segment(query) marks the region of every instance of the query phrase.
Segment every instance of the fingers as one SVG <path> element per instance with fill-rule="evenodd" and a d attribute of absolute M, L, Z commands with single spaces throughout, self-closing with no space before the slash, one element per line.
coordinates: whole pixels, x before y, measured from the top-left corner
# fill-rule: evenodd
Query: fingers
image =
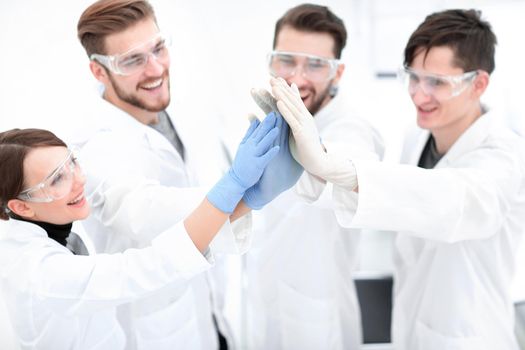
<path fill-rule="evenodd" d="M 276 127 L 278 127 L 280 131 L 276 143 L 282 147 L 284 146 L 287 141 L 288 143 L 287 137 L 289 132 L 289 128 L 286 122 L 283 117 L 279 114 L 277 117 Z"/>
<path fill-rule="evenodd" d="M 300 93 L 296 85 L 294 83 L 295 88 L 289 87 L 284 79 L 280 78 L 271 81 L 272 91 L 277 99 L 282 100 L 293 107 L 289 106 L 290 110 L 293 112 L 297 111 L 298 112 L 305 116 L 311 115 L 300 97 Z M 301 116 L 296 116 L 299 118 Z"/>
<path fill-rule="evenodd" d="M 276 119 L 277 119 L 276 114 L 273 112 L 267 115 L 254 132 L 251 138 L 257 143 L 259 143 L 264 136 L 273 128 L 275 127 Z"/>
<path fill-rule="evenodd" d="M 300 92 L 296 84 L 294 83 L 292 83 L 291 86 L 292 90 L 296 95 L 296 96 L 300 97 Z"/>
<path fill-rule="evenodd" d="M 283 119 L 283 117 L 279 114 L 276 115 L 276 120 L 275 127 L 279 128 L 280 129 L 282 128 L 283 124 L 286 124 Z"/>
<path fill-rule="evenodd" d="M 259 119 L 255 114 L 251 113 L 247 115 L 247 119 L 248 119 L 250 123 L 254 120 L 258 120 Z"/>
<path fill-rule="evenodd" d="M 281 114 L 286 121 L 293 133 L 297 133 L 300 132 L 301 128 L 301 124 L 295 117 L 293 113 L 289 109 L 287 104 L 281 100 L 277 101 L 277 105 Z"/>
<path fill-rule="evenodd" d="M 288 125 L 281 116 L 282 121 L 283 119 L 282 125 L 280 129 L 281 130 L 280 134 L 280 138 L 279 143 L 281 146 L 282 147 L 288 143 L 289 135 L 290 133 L 290 129 Z"/>
<path fill-rule="evenodd" d="M 274 97 L 267 91 L 264 89 L 255 89 L 255 88 L 250 91 L 252 97 L 259 107 L 263 110 L 265 114 L 267 114 L 273 111 L 277 111 L 276 101 Z"/>
<path fill-rule="evenodd" d="M 279 128 L 275 127 L 267 133 L 261 140 L 257 145 L 257 155 L 263 154 L 267 150 L 269 149 L 271 145 L 272 145 L 279 134 Z"/>
<path fill-rule="evenodd" d="M 270 149 L 263 155 L 260 157 L 259 158 L 260 164 L 261 166 L 266 167 L 271 160 L 277 155 L 280 149 L 280 147 L 276 145 Z"/>
<path fill-rule="evenodd" d="M 253 133 L 258 127 L 260 123 L 257 119 L 253 119 L 252 121 L 251 119 L 250 125 L 243 138 L 241 142 L 241 144 L 245 142 L 246 142 L 247 139 L 250 138 Z"/>
<path fill-rule="evenodd" d="M 276 90 L 272 89 L 276 95 L 276 97 L 282 99 L 286 102 L 293 106 L 298 112 L 304 115 L 309 115 L 309 111 L 304 104 L 297 90 L 295 91 L 283 81 L 276 85 L 275 84 L 275 89 Z M 291 110 L 294 111 L 294 109 Z"/>
<path fill-rule="evenodd" d="M 292 94 L 284 90 L 284 86 L 277 85 L 271 88 L 273 92 L 278 99 L 278 102 L 284 103 L 294 118 L 297 119 L 300 124 L 303 117 L 302 114 L 293 101 L 293 99 L 297 98 L 296 96 L 292 96 Z M 280 110 L 281 113 L 284 114 L 284 112 Z"/>

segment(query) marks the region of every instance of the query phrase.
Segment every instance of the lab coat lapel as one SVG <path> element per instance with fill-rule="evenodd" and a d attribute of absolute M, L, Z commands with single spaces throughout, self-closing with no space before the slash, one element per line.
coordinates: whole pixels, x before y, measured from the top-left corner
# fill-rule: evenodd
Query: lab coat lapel
<path fill-rule="evenodd" d="M 403 164 L 417 165 L 422 152 L 427 142 L 430 135 L 429 131 L 418 128 L 408 135 L 405 143 L 401 161 L 402 165 Z"/>
<path fill-rule="evenodd" d="M 440 160 L 436 165 L 435 168 L 448 167 L 459 157 L 471 150 L 478 148 L 485 138 L 492 123 L 493 117 L 492 113 L 488 112 L 478 118 L 456 141 L 445 155 Z"/>

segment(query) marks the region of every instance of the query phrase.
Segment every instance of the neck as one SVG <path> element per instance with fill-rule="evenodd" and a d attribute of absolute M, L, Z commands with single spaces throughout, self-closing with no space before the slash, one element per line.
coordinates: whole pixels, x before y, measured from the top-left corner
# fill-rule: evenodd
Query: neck
<path fill-rule="evenodd" d="M 431 130 L 431 134 L 432 134 L 434 138 L 436 143 L 436 147 L 439 154 L 444 154 L 448 152 L 448 151 L 457 140 L 483 113 L 480 103 L 474 108 L 466 113 L 467 114 L 452 123 L 445 126 L 441 128 Z"/>
<path fill-rule="evenodd" d="M 141 123 L 147 125 L 154 124 L 158 123 L 158 113 L 149 111 L 132 105 L 118 98 L 113 94 L 106 89 L 103 96 L 104 99 L 127 113 Z"/>

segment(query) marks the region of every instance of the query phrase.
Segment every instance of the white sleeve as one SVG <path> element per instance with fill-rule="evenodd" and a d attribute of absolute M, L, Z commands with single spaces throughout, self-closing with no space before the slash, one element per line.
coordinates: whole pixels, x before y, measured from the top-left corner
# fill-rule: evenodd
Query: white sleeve
<path fill-rule="evenodd" d="M 142 181 L 138 183 L 128 182 L 121 182 L 120 184 L 99 186 L 98 190 L 92 194 L 91 200 L 93 211 L 92 215 L 107 228 L 119 234 L 126 234 L 143 245 L 148 243 L 161 232 L 167 229 L 176 223 L 185 219 L 204 199 L 207 192 L 204 188 L 181 188 L 161 186 L 153 182 Z M 213 239 L 210 246 L 213 253 L 244 253 L 249 245 L 251 234 L 251 216 L 249 213 L 232 224 L 227 220 Z"/>
<path fill-rule="evenodd" d="M 321 195 L 325 189 L 327 182 L 320 178 L 305 171 L 300 178 L 294 187 L 295 192 L 308 203 L 312 203 L 318 200 Z"/>
<path fill-rule="evenodd" d="M 495 148 L 489 146 L 472 151 L 457 162 L 456 167 L 429 170 L 407 165 L 396 165 L 367 161 L 355 161 L 359 185 L 359 195 L 355 196 L 340 189 L 333 193 L 337 209 L 336 214 L 340 224 L 345 226 L 383 230 L 401 231 L 418 237 L 447 242 L 455 242 L 463 240 L 487 238 L 496 233 L 501 226 L 510 208 L 516 201 L 522 187 L 523 169 L 513 151 Z"/>
<path fill-rule="evenodd" d="M 320 136 L 328 154 L 332 157 L 334 162 L 341 163 L 342 172 L 329 180 L 334 183 L 335 192 L 345 192 L 345 189 L 337 190 L 338 183 L 344 187 L 353 187 L 348 185 L 353 182 L 355 178 L 355 170 L 351 163 L 355 160 L 382 160 L 384 153 L 384 144 L 382 138 L 379 134 L 372 126 L 362 119 L 355 117 L 348 117 L 344 116 L 333 120 L 319 130 Z M 326 185 L 326 181 L 309 173 L 305 172 L 294 187 L 295 192 L 306 201 L 310 203 L 317 201 L 325 189 Z M 347 166 L 343 166 L 343 162 L 348 162 Z"/>
<path fill-rule="evenodd" d="M 29 291 L 38 300 L 43 300 L 53 311 L 67 315 L 89 314 L 101 309 L 112 307 L 140 298 L 169 284 L 187 280 L 211 267 L 214 259 L 206 259 L 194 245 L 184 228 L 183 224 L 179 223 L 154 239 L 150 247 L 139 249 L 128 249 L 122 253 L 87 256 L 75 256 L 59 245 L 34 245 L 30 247 L 31 251 L 25 251 L 22 258 L 16 260 L 10 271 L 16 271 L 18 276 L 11 272 L 10 287 L 22 292 Z"/>
<path fill-rule="evenodd" d="M 216 235 L 210 244 L 210 248 L 213 253 L 232 254 L 245 254 L 251 245 L 251 240 L 252 236 L 251 232 L 252 224 L 252 214 L 248 213 L 231 224 L 229 219 L 222 228 L 220 232 Z"/>

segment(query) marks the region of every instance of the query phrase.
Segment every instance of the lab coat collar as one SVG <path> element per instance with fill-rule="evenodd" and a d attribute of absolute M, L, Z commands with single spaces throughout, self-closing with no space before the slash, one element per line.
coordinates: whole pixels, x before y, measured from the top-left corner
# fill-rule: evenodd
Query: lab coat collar
<path fill-rule="evenodd" d="M 45 230 L 37 225 L 32 223 L 20 220 L 14 219 L 10 219 L 7 223 L 9 227 L 8 231 L 6 231 L 7 235 L 17 240 L 23 240 L 31 237 L 35 237 L 48 238 L 48 236 Z M 61 245 L 58 242 L 54 241 L 57 245 Z"/>
<path fill-rule="evenodd" d="M 442 167 L 454 162 L 457 158 L 470 151 L 479 147 L 486 138 L 495 120 L 494 113 L 488 111 L 483 114 L 475 121 L 470 126 L 456 141 L 449 150 L 436 165 L 436 168 Z M 485 107 L 484 110 L 488 110 Z"/>
<path fill-rule="evenodd" d="M 172 153 L 182 161 L 182 159 L 174 149 L 168 140 L 164 137 L 159 137 L 160 133 L 154 129 L 140 122 L 126 112 L 101 97 L 101 103 L 102 109 L 99 114 L 103 119 L 100 123 L 99 131 L 108 130 L 121 130 L 127 134 L 128 136 L 136 138 L 137 140 L 144 139 L 151 149 L 164 150 L 170 153 Z M 176 126 L 168 110 L 168 114 L 175 128 Z M 184 140 L 177 129 L 177 131 L 181 140 L 185 146 Z"/>
<path fill-rule="evenodd" d="M 46 231 L 48 237 L 54 240 L 63 246 L 67 246 L 67 239 L 70 235 L 73 224 L 71 223 L 60 225 L 39 221 L 34 221 L 26 219 L 20 217 L 15 220 L 17 220 L 32 223 L 42 228 Z"/>
<path fill-rule="evenodd" d="M 460 156 L 472 149 L 478 148 L 486 137 L 495 120 L 495 113 L 491 111 L 487 111 L 478 118 L 456 141 L 445 155 L 440 160 L 436 165 L 435 168 L 446 166 Z M 409 160 L 409 164 L 417 164 L 430 135 L 430 131 L 421 129 L 414 146 L 412 155 Z M 485 107 L 484 110 L 488 110 Z"/>
<path fill-rule="evenodd" d="M 6 222 L 6 230 L 4 230 L 3 235 L 15 240 L 24 241 L 33 238 L 47 239 L 54 244 L 67 249 L 65 246 L 50 238 L 45 230 L 41 227 L 31 222 L 14 219 L 11 219 Z M 93 243 L 85 233 L 79 224 L 73 223 L 73 233 L 80 239 L 86 248 L 88 255 L 94 255 L 95 251 Z"/>

